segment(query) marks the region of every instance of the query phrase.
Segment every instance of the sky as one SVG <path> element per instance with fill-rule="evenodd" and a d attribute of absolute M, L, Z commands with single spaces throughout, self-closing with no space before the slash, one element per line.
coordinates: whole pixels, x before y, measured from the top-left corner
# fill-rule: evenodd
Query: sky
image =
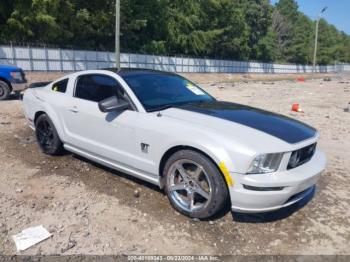
<path fill-rule="evenodd" d="M 350 0 L 296 0 L 299 6 L 299 10 L 304 13 L 312 19 L 316 19 L 317 15 L 323 8 L 323 7 L 327 6 L 328 8 L 322 16 L 327 22 L 334 25 L 340 30 L 345 32 L 350 35 Z M 279 0 L 271 0 L 272 4 L 275 4 Z"/>

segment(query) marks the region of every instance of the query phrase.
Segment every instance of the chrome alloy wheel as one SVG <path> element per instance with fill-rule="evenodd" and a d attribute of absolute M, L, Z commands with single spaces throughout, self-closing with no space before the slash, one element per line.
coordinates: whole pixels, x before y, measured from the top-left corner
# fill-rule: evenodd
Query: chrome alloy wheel
<path fill-rule="evenodd" d="M 208 175 L 202 166 L 198 164 L 193 161 L 186 159 L 182 159 L 177 161 L 172 164 L 169 170 L 168 182 L 169 186 L 169 190 L 170 196 L 174 203 L 184 210 L 188 212 L 199 211 L 206 207 L 207 204 L 211 201 L 212 195 L 212 186 Z"/>

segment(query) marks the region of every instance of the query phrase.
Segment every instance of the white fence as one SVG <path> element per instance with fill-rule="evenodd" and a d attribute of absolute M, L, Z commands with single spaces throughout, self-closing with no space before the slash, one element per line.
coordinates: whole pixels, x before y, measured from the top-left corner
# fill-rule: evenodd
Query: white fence
<path fill-rule="evenodd" d="M 148 55 L 121 53 L 121 66 L 128 68 L 143 68 L 175 72 L 192 73 L 196 72 L 207 73 L 313 73 L 313 67 L 308 65 L 275 64 L 269 63 L 249 62 L 226 60 L 203 59 L 183 57 L 175 57 Z M 27 71 L 74 71 L 115 67 L 115 54 L 111 52 L 59 49 L 30 47 L 6 46 L 0 46 L 0 64 L 11 64 L 16 65 Z M 329 72 L 350 71 L 350 65 L 346 64 L 341 65 L 321 66 L 317 66 L 317 72 Z"/>

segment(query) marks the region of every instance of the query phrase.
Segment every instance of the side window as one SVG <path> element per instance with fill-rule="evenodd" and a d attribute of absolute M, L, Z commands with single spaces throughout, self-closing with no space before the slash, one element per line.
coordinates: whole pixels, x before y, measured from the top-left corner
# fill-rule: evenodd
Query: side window
<path fill-rule="evenodd" d="M 84 75 L 79 77 L 76 86 L 75 93 L 75 97 L 95 102 L 99 102 L 105 99 L 115 95 L 123 95 L 123 92 L 117 81 L 111 77 L 107 76 L 99 75 Z"/>
<path fill-rule="evenodd" d="M 63 80 L 62 80 L 53 84 L 52 86 L 52 90 L 56 92 L 58 92 L 65 93 L 67 88 L 68 80 L 69 79 L 65 79 Z"/>

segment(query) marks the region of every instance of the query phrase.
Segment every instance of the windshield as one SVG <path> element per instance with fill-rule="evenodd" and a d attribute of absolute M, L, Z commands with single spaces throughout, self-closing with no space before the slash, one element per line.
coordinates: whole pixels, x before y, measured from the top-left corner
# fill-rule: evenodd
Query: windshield
<path fill-rule="evenodd" d="M 156 74 L 143 74 L 141 75 L 131 75 L 123 77 L 147 111 L 153 111 L 165 109 L 174 106 L 190 103 L 206 101 L 206 102 L 215 101 L 215 99 L 205 92 L 195 84 L 184 78 L 176 75 Z"/>

